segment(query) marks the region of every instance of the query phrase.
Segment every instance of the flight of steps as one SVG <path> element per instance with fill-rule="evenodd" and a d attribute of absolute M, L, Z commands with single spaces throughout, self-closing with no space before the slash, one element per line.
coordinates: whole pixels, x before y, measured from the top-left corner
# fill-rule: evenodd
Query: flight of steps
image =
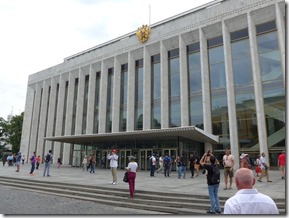
<path fill-rule="evenodd" d="M 103 187 L 84 185 L 71 184 L 54 182 L 38 181 L 26 179 L 16 180 L 12 178 L 0 176 L 0 184 L 5 186 L 42 193 L 46 193 L 54 195 L 82 200 L 86 200 L 92 202 L 121 207 L 131 208 L 143 210 L 155 211 L 170 214 L 178 214 L 189 215 L 206 214 L 210 207 L 210 202 L 208 196 L 192 195 L 180 194 L 174 193 L 152 192 L 138 190 L 137 189 L 133 200 L 129 199 L 129 193 L 128 189 L 122 189 Z M 285 214 L 285 199 L 274 199 L 281 214 Z M 227 198 L 220 197 L 220 203 L 223 212 L 223 206 Z"/>

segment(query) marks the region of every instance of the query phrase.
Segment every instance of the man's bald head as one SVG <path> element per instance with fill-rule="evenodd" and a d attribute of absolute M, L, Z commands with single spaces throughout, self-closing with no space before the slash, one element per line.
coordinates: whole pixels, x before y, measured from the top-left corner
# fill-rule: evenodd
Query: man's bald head
<path fill-rule="evenodd" d="M 252 189 L 254 184 L 255 184 L 255 179 L 252 170 L 245 168 L 241 168 L 237 170 L 235 174 L 236 185 L 238 190 L 243 189 Z"/>

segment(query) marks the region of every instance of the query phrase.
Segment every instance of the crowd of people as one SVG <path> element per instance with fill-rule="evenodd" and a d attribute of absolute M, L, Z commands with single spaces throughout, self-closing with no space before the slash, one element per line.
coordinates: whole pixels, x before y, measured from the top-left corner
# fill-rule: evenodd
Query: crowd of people
<path fill-rule="evenodd" d="M 238 190 L 235 195 L 228 199 L 225 204 L 223 214 L 279 214 L 276 203 L 268 196 L 260 193 L 253 187 L 256 180 L 254 174 L 255 171 L 258 182 L 262 182 L 262 177 L 266 177 L 267 182 L 272 182 L 269 178 L 269 166 L 264 152 L 257 156 L 256 161 L 252 161 L 249 154 L 242 153 L 239 158 L 239 166 L 235 166 L 235 158 L 231 153 L 229 148 L 227 148 L 221 162 L 216 158 L 210 149 L 200 157 L 196 152 L 192 152 L 188 159 L 183 154 L 175 158 L 170 157 L 168 153 L 157 158 L 155 154 L 149 157 L 150 173 L 151 178 L 155 176 L 155 171 L 162 174 L 166 177 L 170 177 L 173 164 L 175 163 L 178 179 L 186 178 L 187 167 L 190 170 L 191 178 L 195 178 L 199 176 L 200 165 L 203 169 L 203 174 L 206 174 L 210 204 L 209 214 L 222 213 L 219 198 L 220 173 L 219 168 L 223 165 L 224 179 L 224 186 L 223 190 L 229 190 L 233 188 L 233 178 L 235 178 L 235 185 Z M 135 156 L 128 156 L 129 162 L 126 168 L 128 174 L 129 198 L 134 199 L 136 177 L 138 169 L 138 164 Z M 117 180 L 118 158 L 117 150 L 113 148 L 112 152 L 102 157 L 100 167 L 103 168 L 108 159 L 112 177 L 111 185 L 117 185 Z M 16 166 L 16 172 L 20 172 L 21 161 L 24 165 L 24 157 L 19 151 L 18 154 L 10 155 L 3 161 L 3 166 L 8 162 L 8 166 Z M 85 156 L 82 162 L 83 166 L 82 171 L 88 171 L 92 174 L 95 174 L 96 159 L 93 153 L 89 157 Z M 43 159 L 44 167 L 43 172 L 43 176 L 50 177 L 50 167 L 53 161 L 52 151 L 50 149 Z M 29 158 L 31 166 L 30 175 L 34 176 L 34 170 L 40 170 L 41 157 L 34 152 Z M 278 165 L 281 175 L 281 179 L 285 179 L 285 175 L 286 155 L 284 150 L 278 157 Z M 59 169 L 62 164 L 60 155 L 56 162 Z"/>

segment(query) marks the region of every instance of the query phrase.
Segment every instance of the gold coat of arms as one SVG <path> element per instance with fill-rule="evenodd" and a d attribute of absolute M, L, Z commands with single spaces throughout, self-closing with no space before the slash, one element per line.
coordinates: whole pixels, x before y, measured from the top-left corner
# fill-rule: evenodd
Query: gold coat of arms
<path fill-rule="evenodd" d="M 139 27 L 136 33 L 136 34 L 138 37 L 140 42 L 144 43 L 144 42 L 148 40 L 150 32 L 150 27 L 147 25 L 142 25 L 142 27 Z"/>

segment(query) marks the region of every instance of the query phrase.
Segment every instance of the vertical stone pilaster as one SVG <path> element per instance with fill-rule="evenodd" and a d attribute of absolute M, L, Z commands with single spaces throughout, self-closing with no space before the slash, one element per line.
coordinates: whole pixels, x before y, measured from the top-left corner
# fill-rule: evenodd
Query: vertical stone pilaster
<path fill-rule="evenodd" d="M 89 72 L 89 81 L 88 98 L 87 115 L 87 125 L 86 134 L 93 134 L 94 116 L 95 97 L 96 92 L 95 94 L 96 77 L 96 73 L 92 66 L 93 65 L 90 65 Z"/>
<path fill-rule="evenodd" d="M 61 75 L 60 78 L 60 82 L 58 98 L 57 113 L 56 123 L 56 127 L 55 136 L 60 136 L 62 135 L 63 117 L 65 97 L 65 90 L 66 80 L 64 75 Z M 59 142 L 54 142 L 54 151 L 52 151 L 54 159 L 53 164 L 57 164 L 57 159 L 60 155 L 60 149 L 61 143 Z"/>
<path fill-rule="evenodd" d="M 105 65 L 105 63 L 106 62 L 102 61 L 101 71 L 100 92 L 99 113 L 102 116 L 99 116 L 99 133 L 105 133 L 106 127 L 107 106 L 107 95 L 108 71 L 107 73 L 108 69 Z"/>
<path fill-rule="evenodd" d="M 161 74 L 161 128 L 169 128 L 169 84 L 168 65 L 168 53 L 167 49 L 166 49 L 163 41 L 161 41 L 160 52 L 161 64 L 160 68 Z"/>
<path fill-rule="evenodd" d="M 41 105 L 41 92 L 42 84 L 36 83 L 35 92 L 36 90 L 34 103 L 33 110 L 32 126 L 31 133 L 30 145 L 29 154 L 30 152 L 29 156 L 31 156 L 33 152 L 37 150 L 37 142 L 38 136 L 39 124 Z"/>
<path fill-rule="evenodd" d="M 180 98 L 181 102 L 181 126 L 189 126 L 189 103 L 188 98 L 189 100 L 188 77 L 188 71 L 186 46 L 184 41 L 181 35 L 179 35 L 179 45 L 180 53 L 179 51 L 180 69 L 180 83 L 181 81 L 180 88 L 181 94 Z"/>
<path fill-rule="evenodd" d="M 51 80 L 51 89 L 50 94 L 49 107 L 48 118 L 46 135 L 47 137 L 51 137 L 53 135 L 54 121 L 55 110 L 56 100 L 57 84 L 59 81 L 59 75 L 56 79 L 54 76 Z M 46 154 L 52 147 L 52 141 L 45 141 L 45 149 L 44 153 Z"/>
<path fill-rule="evenodd" d="M 281 10 L 285 10 L 285 8 L 281 9 L 278 3 L 277 1 L 275 4 L 276 16 L 276 20 L 277 30 L 279 42 L 279 47 L 281 55 L 282 70 L 283 76 L 284 86 L 286 81 L 285 70 L 286 63 L 285 60 L 286 53 L 285 36 L 285 21 L 283 16 L 281 12 Z"/>
<path fill-rule="evenodd" d="M 146 130 L 151 129 L 151 95 L 152 97 L 151 90 L 151 80 L 152 82 L 151 73 L 151 57 L 148 51 L 147 47 L 144 47 L 143 62 L 143 77 L 144 81 L 143 88 L 144 86 L 143 95 L 144 93 L 143 102 L 143 130 Z"/>
<path fill-rule="evenodd" d="M 203 113 L 204 127 L 204 131 L 211 133 L 212 133 L 212 123 L 211 104 L 210 85 L 209 80 L 210 82 L 210 78 L 208 64 L 208 55 L 207 40 L 204 33 L 202 29 L 199 29 L 200 47 L 201 70 L 202 74 L 202 83 L 203 103 Z M 209 143 L 205 143 L 205 151 L 210 150 L 212 149 L 212 145 Z"/>
<path fill-rule="evenodd" d="M 117 132 L 119 132 L 120 122 L 120 104 L 121 80 L 121 67 L 119 61 L 117 57 L 115 57 L 114 60 L 114 70 L 113 89 L 113 96 L 112 115 L 112 133 Z"/>
<path fill-rule="evenodd" d="M 75 132 L 76 135 L 82 134 L 82 129 L 83 115 L 84 97 L 85 78 L 85 75 L 81 68 L 79 70 L 78 90 L 77 103 L 76 115 Z"/>
<path fill-rule="evenodd" d="M 135 73 L 136 75 L 135 66 L 135 60 L 131 52 L 129 52 L 128 55 L 128 89 L 127 108 L 127 131 L 132 131 L 134 130 L 135 118 Z"/>
<path fill-rule="evenodd" d="M 266 129 L 266 124 L 264 107 L 263 90 L 262 81 L 259 62 L 259 58 L 257 44 L 256 29 L 250 13 L 247 13 L 248 27 L 249 36 L 250 48 L 252 64 L 252 69 L 254 84 L 255 97 L 256 109 L 257 120 L 258 130 L 258 134 L 260 149 L 260 153 L 264 151 L 266 156 L 269 160 L 268 151 L 268 147 Z"/>
<path fill-rule="evenodd" d="M 222 25 L 223 41 L 225 65 L 225 70 L 227 89 L 228 111 L 229 118 L 229 122 L 230 142 L 231 152 L 234 157 L 238 157 L 239 155 L 239 141 L 238 136 L 237 117 L 236 106 L 235 97 L 234 80 L 234 76 L 232 58 L 230 39 L 230 34 L 226 25 L 224 21 L 223 20 Z M 239 158 L 235 158 L 235 164 L 234 168 L 235 170 L 239 168 Z"/>
<path fill-rule="evenodd" d="M 43 83 L 43 89 L 42 98 L 40 115 L 39 128 L 38 128 L 39 130 L 37 142 L 37 147 L 36 154 L 42 156 L 46 153 L 43 151 L 44 147 L 44 137 L 45 133 L 46 119 L 48 111 L 47 109 L 48 105 L 47 106 L 48 100 L 48 95 L 49 85 L 46 83 L 48 82 L 44 80 Z"/>
<path fill-rule="evenodd" d="M 20 153 L 21 151 L 22 155 L 25 155 L 25 162 L 30 159 L 27 158 L 29 157 L 31 152 L 30 147 L 30 138 L 32 126 L 33 108 L 33 103 L 35 100 L 35 93 L 34 89 L 30 86 L 28 84 L 27 88 L 26 97 L 25 110 L 25 114 L 22 127 L 21 141 L 20 148 Z"/>

